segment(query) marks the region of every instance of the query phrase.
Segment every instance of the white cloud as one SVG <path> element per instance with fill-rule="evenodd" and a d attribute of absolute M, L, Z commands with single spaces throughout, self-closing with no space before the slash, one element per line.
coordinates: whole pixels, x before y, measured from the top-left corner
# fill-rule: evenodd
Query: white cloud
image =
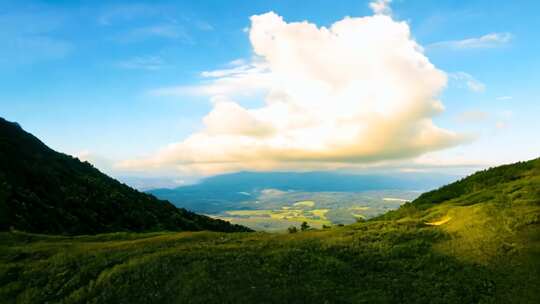
<path fill-rule="evenodd" d="M 154 94 L 200 94 L 209 96 L 215 106 L 203 120 L 205 127 L 180 142 L 171 144 L 148 158 L 125 161 L 118 167 L 135 170 L 174 168 L 184 172 L 194 171 L 212 173 L 242 169 L 260 170 L 277 169 L 325 169 L 414 157 L 424 153 L 456 145 L 465 140 L 462 136 L 436 126 L 431 118 L 445 109 L 437 98 L 446 85 L 447 75 L 435 67 L 423 53 L 422 48 L 413 40 L 407 23 L 394 21 L 391 17 L 381 14 L 359 18 L 345 18 L 329 27 L 318 27 L 308 21 L 288 23 L 272 12 L 265 14 L 252 16 L 249 35 L 255 56 L 250 62 L 234 65 L 228 69 L 202 72 L 203 83 L 196 86 L 158 89 Z M 250 96 L 255 92 L 264 92 L 264 105 L 256 108 L 246 108 L 234 100 L 239 96 Z"/>
<path fill-rule="evenodd" d="M 415 168 L 431 169 L 450 168 L 466 168 L 468 167 L 478 169 L 488 167 L 497 163 L 484 158 L 471 156 L 464 153 L 458 148 L 453 148 L 451 153 L 437 152 L 425 154 L 413 160 L 409 165 Z M 477 170 L 470 170 L 469 174 Z"/>
<path fill-rule="evenodd" d="M 214 27 L 209 23 L 205 21 L 199 20 L 197 21 L 195 21 L 195 25 L 199 30 L 204 31 L 213 31 L 214 29 Z"/>
<path fill-rule="evenodd" d="M 238 59 L 233 60 L 228 63 L 229 66 L 240 66 L 248 64 L 246 60 L 242 58 L 238 58 Z"/>
<path fill-rule="evenodd" d="M 375 14 L 390 15 L 391 13 L 391 9 L 390 4 L 393 0 L 376 0 L 369 3 L 369 7 L 372 9 Z"/>
<path fill-rule="evenodd" d="M 513 97 L 511 96 L 500 96 L 496 98 L 497 100 L 504 101 L 513 99 Z"/>
<path fill-rule="evenodd" d="M 474 92 L 481 92 L 485 91 L 485 84 L 476 79 L 471 75 L 465 72 L 455 72 L 457 73 L 453 73 L 449 74 L 450 79 L 452 79 L 457 86 L 462 88 L 465 87 Z"/>
<path fill-rule="evenodd" d="M 488 48 L 492 48 L 502 46 L 508 44 L 511 40 L 513 36 L 509 33 L 490 33 L 480 37 L 464 39 L 462 40 L 454 40 L 438 42 L 429 45 L 428 48 L 447 48 L 459 50 L 460 49 L 469 49 Z"/>

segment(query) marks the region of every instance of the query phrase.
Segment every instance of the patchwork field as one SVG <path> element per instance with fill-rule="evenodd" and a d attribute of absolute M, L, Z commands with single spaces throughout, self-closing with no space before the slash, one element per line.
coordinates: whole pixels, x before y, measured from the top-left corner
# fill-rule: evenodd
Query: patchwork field
<path fill-rule="evenodd" d="M 266 189 L 249 195 L 254 199 L 241 202 L 236 209 L 226 210 L 216 214 L 208 214 L 211 216 L 229 221 L 236 224 L 241 224 L 256 230 L 283 232 L 290 226 L 299 227 L 303 222 L 307 222 L 310 227 L 321 228 L 328 226 L 354 223 L 359 220 L 369 219 L 390 210 L 394 210 L 404 203 L 412 200 L 417 196 L 418 192 L 393 190 L 383 191 L 343 192 L 316 192 L 282 191 L 274 189 Z"/>

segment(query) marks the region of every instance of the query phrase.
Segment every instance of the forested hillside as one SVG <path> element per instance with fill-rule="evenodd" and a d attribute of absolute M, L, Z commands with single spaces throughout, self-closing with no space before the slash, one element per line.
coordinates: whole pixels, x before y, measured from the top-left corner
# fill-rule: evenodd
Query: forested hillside
<path fill-rule="evenodd" d="M 184 209 L 178 209 L 167 201 L 159 200 L 150 195 L 139 192 L 103 174 L 89 163 L 80 161 L 76 158 L 52 150 L 34 136 L 24 131 L 19 125 L 0 118 L 0 229 L 5 230 L 11 228 L 29 232 L 53 234 L 90 234 L 120 231 L 152 231 L 209 230 L 230 232 L 235 231 L 248 231 L 247 228 L 193 213 Z"/>

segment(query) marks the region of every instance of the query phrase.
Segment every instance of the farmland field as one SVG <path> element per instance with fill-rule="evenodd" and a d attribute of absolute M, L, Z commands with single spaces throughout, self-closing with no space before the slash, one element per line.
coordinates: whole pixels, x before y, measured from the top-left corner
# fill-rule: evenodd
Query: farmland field
<path fill-rule="evenodd" d="M 419 194 L 413 191 L 390 190 L 382 191 L 344 192 L 318 192 L 282 191 L 275 189 L 267 189 L 249 194 L 253 199 L 240 202 L 234 208 L 208 215 L 246 226 L 256 230 L 275 231 L 284 231 L 291 226 L 300 226 L 305 220 L 311 227 L 318 228 L 328 226 L 353 223 L 361 219 L 368 219 L 381 214 L 387 211 L 396 209 L 402 204 L 415 198 Z"/>

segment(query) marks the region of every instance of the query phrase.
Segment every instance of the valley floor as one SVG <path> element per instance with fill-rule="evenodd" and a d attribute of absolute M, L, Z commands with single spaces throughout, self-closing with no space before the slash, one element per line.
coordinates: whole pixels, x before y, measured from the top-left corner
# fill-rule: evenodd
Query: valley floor
<path fill-rule="evenodd" d="M 349 192 L 318 192 L 284 191 L 266 189 L 260 193 L 253 193 L 249 195 L 255 199 L 238 202 L 220 202 L 227 207 L 217 213 L 207 213 L 206 215 L 236 224 L 245 226 L 257 231 L 278 232 L 286 232 L 289 227 L 294 226 L 299 227 L 304 221 L 312 228 L 322 228 L 326 226 L 355 223 L 356 221 L 374 217 L 396 209 L 405 202 L 411 201 L 419 195 L 419 191 L 388 190 Z"/>

